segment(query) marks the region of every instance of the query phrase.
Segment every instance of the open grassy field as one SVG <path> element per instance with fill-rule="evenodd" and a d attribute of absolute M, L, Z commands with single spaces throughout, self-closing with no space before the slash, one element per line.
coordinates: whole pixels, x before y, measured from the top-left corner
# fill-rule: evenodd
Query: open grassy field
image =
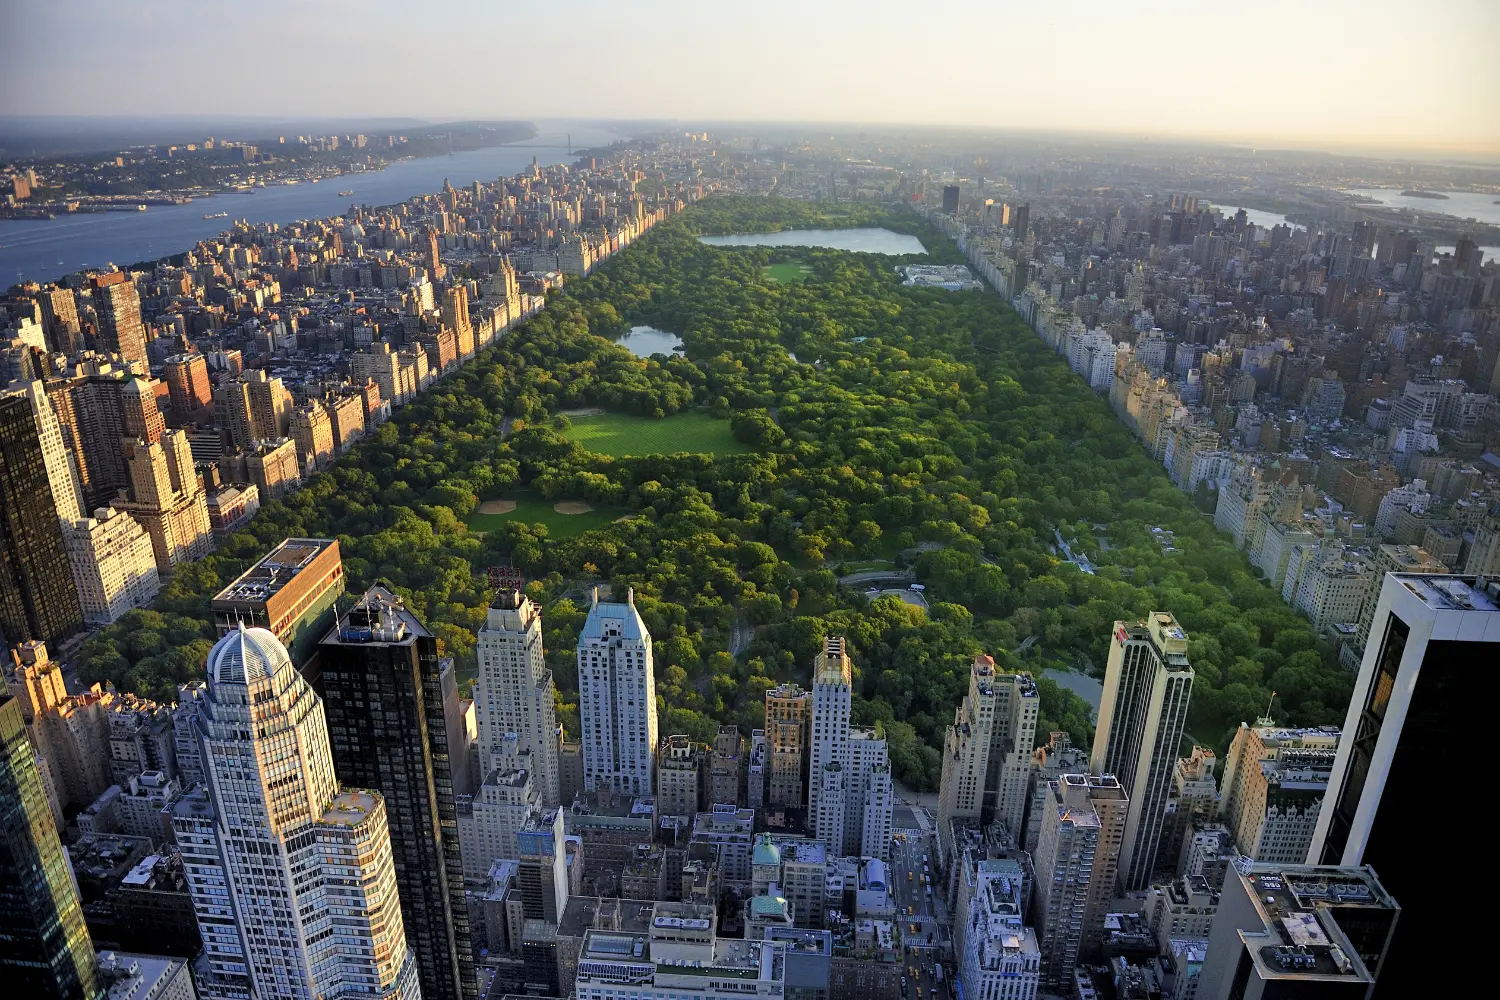
<path fill-rule="evenodd" d="M 550 537 L 572 537 L 604 526 L 623 516 L 625 512 L 617 509 L 587 509 L 577 513 L 560 513 L 555 506 L 576 510 L 589 506 L 576 501 L 565 501 L 555 504 L 532 492 L 519 492 L 504 499 L 514 502 L 514 508 L 506 513 L 474 513 L 465 522 L 471 531 L 484 532 L 496 530 L 509 521 L 520 521 L 527 524 L 541 523 L 546 524 Z"/>
<path fill-rule="evenodd" d="M 799 282 L 812 274 L 812 270 L 806 265 L 795 262 L 785 262 L 765 266 L 762 270 L 765 277 L 776 283 Z"/>
<path fill-rule="evenodd" d="M 733 438 L 729 421 L 717 419 L 702 411 L 690 410 L 662 419 L 612 413 L 574 418 L 570 427 L 561 433 L 568 439 L 579 443 L 589 450 L 614 457 L 621 457 L 682 452 L 699 452 L 717 455 L 741 453 L 752 449 Z"/>

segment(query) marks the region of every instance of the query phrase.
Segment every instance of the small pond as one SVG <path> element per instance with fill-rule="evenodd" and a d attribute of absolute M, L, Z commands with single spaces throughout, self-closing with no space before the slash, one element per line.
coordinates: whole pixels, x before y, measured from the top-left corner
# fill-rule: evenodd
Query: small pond
<path fill-rule="evenodd" d="M 657 354 L 683 354 L 684 346 L 681 337 L 649 326 L 639 325 L 633 327 L 619 338 L 618 342 L 638 357 L 645 358 Z"/>

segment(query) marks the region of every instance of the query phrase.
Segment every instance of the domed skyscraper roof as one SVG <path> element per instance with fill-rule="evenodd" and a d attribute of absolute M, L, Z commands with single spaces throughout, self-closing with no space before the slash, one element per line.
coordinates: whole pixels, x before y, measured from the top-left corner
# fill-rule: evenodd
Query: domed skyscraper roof
<path fill-rule="evenodd" d="M 752 860 L 753 865 L 774 865 L 779 866 L 781 862 L 781 856 L 779 848 L 773 843 L 768 835 L 763 834 L 758 836 L 753 849 Z"/>
<path fill-rule="evenodd" d="M 288 652 L 274 634 L 265 629 L 257 627 L 247 628 L 241 623 L 237 629 L 219 640 L 208 655 L 206 669 L 209 684 L 235 684 L 244 685 L 256 678 L 270 679 L 278 667 L 290 660 Z"/>

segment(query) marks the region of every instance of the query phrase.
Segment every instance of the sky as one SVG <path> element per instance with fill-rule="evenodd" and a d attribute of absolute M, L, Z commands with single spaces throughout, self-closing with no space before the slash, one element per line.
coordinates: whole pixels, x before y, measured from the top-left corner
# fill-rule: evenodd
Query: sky
<path fill-rule="evenodd" d="M 1192 136 L 1331 149 L 1354 147 L 1500 153 L 1500 0 L 1250 0 L 1031 0 L 941 0 L 426 0 L 5 0 L 7 44 L 0 65 L 0 114 L 255 116 L 259 117 L 584 118 L 887 123 L 1112 133 L 1153 138 Z"/>

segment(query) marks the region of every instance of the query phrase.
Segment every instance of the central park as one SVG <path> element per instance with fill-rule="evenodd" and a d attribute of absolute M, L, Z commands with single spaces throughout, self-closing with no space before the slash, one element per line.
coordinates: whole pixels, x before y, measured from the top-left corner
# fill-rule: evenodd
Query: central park
<path fill-rule="evenodd" d="M 1086 746 L 1092 731 L 1088 703 L 1042 675 L 1046 669 L 1101 673 L 1113 622 L 1170 610 L 1187 629 L 1196 677 L 1187 729 L 1196 741 L 1221 750 L 1235 727 L 1262 715 L 1274 690 L 1278 719 L 1299 726 L 1341 722 L 1352 682 L 1310 624 L 1284 605 L 1093 394 L 995 293 L 904 287 L 895 264 L 964 262 L 953 244 L 905 209 L 715 196 L 663 224 L 591 274 L 550 295 L 546 309 L 410 404 L 333 466 L 262 510 L 212 556 L 176 571 L 150 610 L 132 612 L 88 640 L 78 661 L 82 678 L 171 700 L 177 684 L 199 676 L 212 636 L 209 596 L 286 536 L 339 537 L 350 591 L 386 580 L 430 627 L 463 676 L 472 676 L 475 638 L 489 600 L 486 568 L 510 563 L 544 610 L 544 637 L 564 727 L 577 731 L 575 645 L 585 610 L 577 596 L 595 582 L 630 588 L 653 637 L 662 732 L 711 739 L 718 723 L 762 727 L 765 689 L 785 680 L 804 683 L 823 634 L 847 635 L 855 665 L 855 723 L 884 726 L 897 779 L 918 790 L 937 787 L 943 733 L 966 689 L 973 653 L 990 652 L 1002 666 L 1039 675 L 1039 738 L 1059 728 Z M 878 226 L 920 239 L 926 255 L 897 256 L 811 247 L 706 246 L 699 235 Z M 840 575 L 875 565 L 907 570 L 926 586 L 927 608 L 839 584 Z M 639 324 L 680 336 L 683 353 L 640 358 L 616 341 Z M 754 626 L 754 639 L 735 656 L 728 652 L 736 621 Z M 1059 536 L 1095 570 L 1088 574 L 1052 548 Z M 1164 550 L 1152 528 L 1174 531 L 1177 544 Z"/>

